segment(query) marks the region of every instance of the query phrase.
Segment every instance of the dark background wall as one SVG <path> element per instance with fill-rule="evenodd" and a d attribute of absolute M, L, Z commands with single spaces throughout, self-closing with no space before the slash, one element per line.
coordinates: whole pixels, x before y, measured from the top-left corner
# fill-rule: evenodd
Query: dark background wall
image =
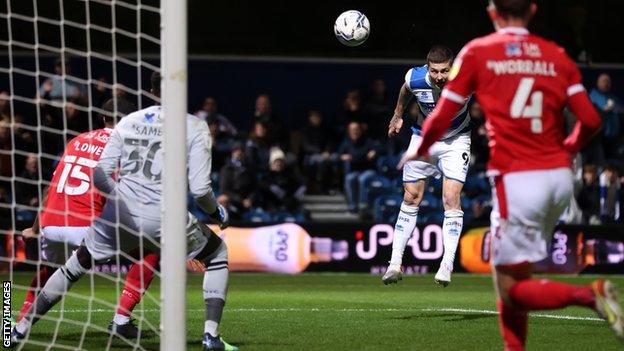
<path fill-rule="evenodd" d="M 490 32 L 492 27 L 485 11 L 488 0 L 447 0 L 425 1 L 376 0 L 366 1 L 345 0 L 341 1 L 235 0 L 220 1 L 188 0 L 188 39 L 190 53 L 308 56 L 403 58 L 424 58 L 430 45 L 434 43 L 445 43 L 457 50 L 470 39 Z M 530 26 L 532 30 L 563 45 L 573 57 L 596 62 L 624 62 L 624 41 L 619 38 L 621 31 L 621 17 L 624 12 L 624 2 L 620 0 L 537 0 L 538 14 Z M 64 0 L 63 19 L 86 23 L 87 3 L 90 23 L 108 27 L 114 23 L 117 27 L 132 32 L 138 31 L 158 37 L 159 31 L 159 16 L 143 8 L 138 17 L 135 10 L 117 5 L 113 11 L 109 5 L 79 0 Z M 336 41 L 333 34 L 333 23 L 338 14 L 347 9 L 359 9 L 369 17 L 372 29 L 370 38 L 362 47 L 346 48 Z M 118 34 L 114 36 L 91 30 L 91 45 L 94 50 L 110 53 L 114 39 L 118 52 L 135 52 L 137 40 Z M 0 12 L 7 13 L 10 5 L 11 12 L 32 16 L 34 12 L 32 1 L 12 0 L 0 2 Z M 38 16 L 61 19 L 61 10 L 57 0 L 36 0 Z M 53 45 L 60 43 L 60 31 L 52 25 L 38 24 L 40 42 Z M 14 39 L 32 40 L 33 24 L 15 18 L 12 23 Z M 66 45 L 80 49 L 86 47 L 86 31 L 69 28 L 65 34 Z M 145 40 L 140 40 L 143 51 L 158 52 L 158 47 Z M 158 0 L 141 0 L 140 4 L 158 6 Z M 0 28 L 6 28 L 6 20 L 1 20 Z M 0 34 L 3 40 L 7 34 Z"/>

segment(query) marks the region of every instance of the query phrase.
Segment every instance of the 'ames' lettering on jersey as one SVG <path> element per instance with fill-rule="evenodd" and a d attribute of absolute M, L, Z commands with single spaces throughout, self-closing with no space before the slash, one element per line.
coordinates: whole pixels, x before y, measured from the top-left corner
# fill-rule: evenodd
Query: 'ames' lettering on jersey
<path fill-rule="evenodd" d="M 132 124 L 131 128 L 134 129 L 135 132 L 140 135 L 155 136 L 162 136 L 162 129 L 160 126 L 156 126 L 141 124 Z"/>

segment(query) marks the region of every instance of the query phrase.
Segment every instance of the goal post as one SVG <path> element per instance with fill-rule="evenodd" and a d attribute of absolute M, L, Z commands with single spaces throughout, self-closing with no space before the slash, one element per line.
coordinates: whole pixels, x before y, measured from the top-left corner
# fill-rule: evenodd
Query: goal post
<path fill-rule="evenodd" d="M 146 108 L 158 99 L 151 94 L 149 78 L 153 71 L 161 71 L 161 103 L 165 118 L 163 122 L 163 180 L 161 258 L 161 270 L 153 275 L 161 280 L 160 295 L 156 284 L 147 290 L 132 314 L 143 335 L 151 334 L 154 338 L 132 340 L 112 337 L 102 341 L 97 337 L 109 332 L 107 326 L 117 313 L 129 266 L 144 259 L 118 249 L 112 261 L 94 266 L 67 294 L 28 334 L 20 347 L 27 348 L 107 350 L 123 346 L 136 350 L 150 349 L 144 345 L 159 341 L 161 350 L 185 350 L 187 342 L 186 327 L 186 278 L 187 162 L 186 151 L 187 74 L 187 0 L 0 0 L 0 193 L 0 276 L 12 282 L 12 315 L 17 318 L 28 294 L 35 295 L 43 285 L 34 280 L 35 272 L 43 266 L 58 268 L 65 263 L 66 257 L 56 263 L 42 256 L 39 245 L 41 238 L 26 241 L 21 234 L 24 229 L 32 226 L 38 212 L 42 210 L 46 188 L 52 184 L 54 171 L 59 164 L 64 181 L 71 178 L 74 188 L 90 177 L 83 171 L 94 162 L 80 164 L 62 156 L 70 140 L 80 134 L 104 127 L 102 115 L 111 116 L 111 112 L 103 109 L 104 102 L 112 98 L 117 116 L 122 100 L 138 109 Z M 70 192 L 59 180 L 51 190 L 69 196 L 79 194 L 72 188 Z M 136 290 L 145 283 L 142 274 Z M 70 206 L 62 213 L 73 214 Z M 140 231 L 131 231 L 133 235 L 141 236 Z M 81 244 L 72 242 L 72 250 Z"/>
<path fill-rule="evenodd" d="M 161 273 L 162 277 L 161 292 L 161 337 L 160 350 L 186 350 L 186 242 L 185 238 L 186 226 L 187 162 L 186 151 L 187 77 L 187 0 L 161 0 L 161 43 L 162 105 L 164 117 L 164 158 L 163 181 L 163 221 L 161 245 Z"/>

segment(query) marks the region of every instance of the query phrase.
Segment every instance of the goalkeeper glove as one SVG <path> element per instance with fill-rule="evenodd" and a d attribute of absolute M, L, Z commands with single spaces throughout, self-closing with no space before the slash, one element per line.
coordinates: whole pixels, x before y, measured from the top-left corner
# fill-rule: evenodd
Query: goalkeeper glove
<path fill-rule="evenodd" d="M 224 229 L 228 227 L 229 223 L 229 216 L 228 212 L 226 208 L 220 204 L 217 204 L 217 207 L 214 213 L 210 214 L 209 216 L 212 220 L 218 224 L 219 224 L 220 229 Z"/>

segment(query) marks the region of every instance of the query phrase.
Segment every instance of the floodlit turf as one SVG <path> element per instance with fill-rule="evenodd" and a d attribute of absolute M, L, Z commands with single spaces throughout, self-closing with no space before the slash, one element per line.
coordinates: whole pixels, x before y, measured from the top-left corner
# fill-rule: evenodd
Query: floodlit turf
<path fill-rule="evenodd" d="M 361 274 L 305 274 L 297 276 L 285 276 L 261 274 L 232 274 L 228 300 L 222 323 L 222 332 L 225 339 L 245 350 L 454 350 L 502 350 L 502 343 L 499 337 L 493 291 L 489 277 L 480 275 L 454 275 L 452 284 L 447 289 L 434 284 L 432 275 L 408 276 L 398 285 L 384 286 L 379 277 Z M 591 311 L 578 308 L 569 308 L 564 310 L 543 312 L 530 318 L 528 350 L 621 350 L 622 348 L 604 322 L 595 320 L 596 315 Z M 57 333 L 56 342 L 76 350 L 84 336 L 83 350 L 104 350 L 109 344 L 109 337 L 104 331 L 114 312 L 108 306 L 94 302 L 90 316 L 86 311 L 89 302 L 77 297 L 67 298 L 64 308 L 64 318 L 73 320 L 76 324 L 61 323 L 55 334 L 56 322 L 42 321 L 34 327 L 30 339 L 48 344 Z M 188 300 L 187 319 L 188 350 L 201 350 L 201 337 L 203 329 L 203 311 L 201 291 L 202 276 L 190 275 L 188 287 L 180 287 L 180 291 L 186 291 Z M 151 286 L 151 299 L 136 311 L 154 326 L 158 326 L 158 281 Z M 95 281 L 97 298 L 113 304 L 117 295 L 114 283 L 98 277 Z M 83 298 L 90 295 L 90 280 L 86 277 L 71 290 Z M 142 341 L 139 349 L 158 350 L 158 338 L 154 335 Z M 573 283 L 589 283 L 593 277 L 572 278 L 559 276 L 555 279 Z M 13 288 L 13 311 L 20 306 L 24 292 Z M 112 340 L 111 350 L 133 349 L 122 341 Z M 20 274 L 15 277 L 17 283 L 24 285 L 31 277 Z M 46 347 L 29 344 L 22 350 L 42 350 Z M 624 286 L 624 277 L 611 277 L 620 286 Z M 60 306 L 48 315 L 58 319 Z"/>

